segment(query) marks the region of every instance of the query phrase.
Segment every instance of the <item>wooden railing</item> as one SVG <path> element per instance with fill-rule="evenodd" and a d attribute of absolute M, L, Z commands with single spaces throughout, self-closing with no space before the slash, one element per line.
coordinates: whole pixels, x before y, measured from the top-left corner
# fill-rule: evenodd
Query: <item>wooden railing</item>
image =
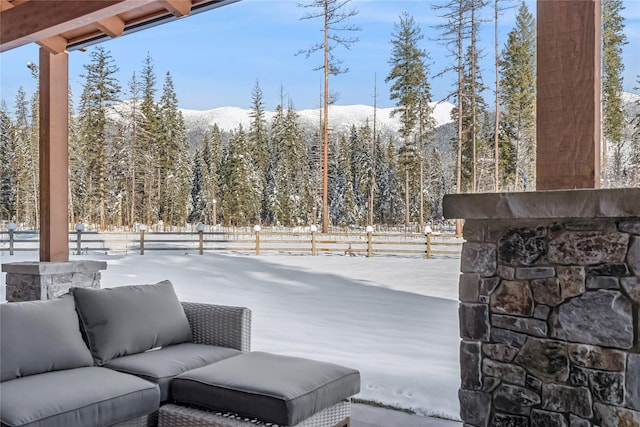
<path fill-rule="evenodd" d="M 71 254 L 84 254 L 93 252 L 112 253 L 138 253 L 142 255 L 151 251 L 172 251 L 197 252 L 201 254 L 205 252 L 226 251 L 249 253 L 259 255 L 264 252 L 305 253 L 315 256 L 321 253 L 330 253 L 348 255 L 365 255 L 369 257 L 385 254 L 412 256 L 423 256 L 428 259 L 436 255 L 461 256 L 462 239 L 452 234 L 429 233 L 425 235 L 417 233 L 379 232 L 337 232 L 326 234 L 308 230 L 298 231 L 287 231 L 222 229 L 218 231 L 157 232 L 142 231 L 134 232 L 69 232 L 69 249 Z M 38 231 L 0 231 L 0 251 L 12 254 L 17 251 L 37 251 L 39 239 Z"/>

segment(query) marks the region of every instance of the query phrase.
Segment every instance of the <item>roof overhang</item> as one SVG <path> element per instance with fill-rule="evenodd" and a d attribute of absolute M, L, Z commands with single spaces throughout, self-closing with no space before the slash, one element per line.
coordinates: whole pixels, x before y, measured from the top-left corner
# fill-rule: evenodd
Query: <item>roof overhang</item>
<path fill-rule="evenodd" d="M 107 39 L 138 31 L 180 18 L 209 10 L 239 1 L 240 0 L 94 0 L 86 1 L 64 0 L 0 0 L 0 53 L 5 51 L 34 42 L 53 53 L 81 49 L 87 46 L 101 42 Z"/>

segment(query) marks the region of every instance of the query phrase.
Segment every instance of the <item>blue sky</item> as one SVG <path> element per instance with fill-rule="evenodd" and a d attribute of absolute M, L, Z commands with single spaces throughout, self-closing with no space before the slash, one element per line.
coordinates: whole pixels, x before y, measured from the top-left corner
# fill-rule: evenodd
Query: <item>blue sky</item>
<path fill-rule="evenodd" d="M 320 106 L 323 72 L 312 70 L 322 62 L 319 53 L 309 58 L 294 53 L 322 40 L 321 22 L 317 20 L 299 20 L 306 13 L 297 0 L 243 0 L 237 3 L 103 43 L 110 52 L 120 69 L 118 76 L 124 89 L 134 71 L 139 71 L 148 51 L 154 62 L 159 92 L 166 72 L 171 71 L 181 107 L 202 110 L 225 106 L 250 107 L 252 90 L 257 79 L 262 90 L 266 109 L 273 110 L 284 94 L 286 104 L 290 99 L 297 110 Z M 362 29 L 355 34 L 360 40 L 349 50 L 340 49 L 336 54 L 349 69 L 349 73 L 330 78 L 330 90 L 338 94 L 338 105 L 373 104 L 374 84 L 377 89 L 378 107 L 393 107 L 389 98 L 389 87 L 384 81 L 390 70 L 391 36 L 402 12 L 409 12 L 421 27 L 424 38 L 421 46 L 431 57 L 431 75 L 437 75 L 451 64 L 446 48 L 438 41 L 439 31 L 433 27 L 440 22 L 430 6 L 443 1 L 419 0 L 352 0 L 351 4 L 359 13 L 350 21 Z M 23 85 L 29 94 L 36 84 L 25 64 L 30 61 L 37 63 L 38 47 L 33 44 L 0 54 L 0 96 L 12 111 L 17 88 Z M 636 84 L 636 77 L 640 72 L 640 0 L 626 0 L 624 13 L 628 43 L 624 48 L 623 59 L 626 65 L 624 76 L 624 90 L 631 92 Z M 493 86 L 493 21 L 482 24 L 480 38 L 485 54 L 483 61 L 483 77 L 486 85 Z M 83 67 L 90 59 L 89 53 L 75 51 L 70 53 L 70 81 L 74 97 L 81 93 Z M 431 80 L 433 100 L 441 100 L 450 93 L 455 76 L 449 73 Z M 518 2 L 501 1 L 515 7 L 505 12 L 500 24 L 501 46 L 514 25 Z M 529 9 L 535 14 L 535 2 L 528 1 Z M 490 92 L 485 95 L 489 104 L 494 96 Z M 489 18 L 493 13 L 489 6 L 484 13 Z"/>

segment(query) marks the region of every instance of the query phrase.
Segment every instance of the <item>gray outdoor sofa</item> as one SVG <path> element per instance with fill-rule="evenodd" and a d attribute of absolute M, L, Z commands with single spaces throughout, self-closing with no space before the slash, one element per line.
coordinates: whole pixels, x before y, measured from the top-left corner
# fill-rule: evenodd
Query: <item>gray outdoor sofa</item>
<path fill-rule="evenodd" d="M 0 418 L 2 427 L 203 426 L 238 427 L 264 424 L 288 426 L 349 426 L 350 397 L 359 392 L 360 378 L 357 370 L 323 362 L 250 351 L 251 312 L 248 308 L 179 302 L 169 281 L 152 285 L 138 285 L 104 289 L 72 288 L 71 293 L 54 300 L 0 304 Z"/>

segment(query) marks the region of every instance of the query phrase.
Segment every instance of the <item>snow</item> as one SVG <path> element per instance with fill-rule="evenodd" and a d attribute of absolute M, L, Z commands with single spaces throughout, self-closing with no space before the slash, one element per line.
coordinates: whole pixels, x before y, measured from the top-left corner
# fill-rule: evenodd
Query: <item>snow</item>
<path fill-rule="evenodd" d="M 246 130 L 251 123 L 250 114 L 251 110 L 234 107 L 222 107 L 204 111 L 181 109 L 187 128 L 212 126 L 215 122 L 222 131 L 233 131 L 241 124 Z M 354 105 L 344 106 L 332 105 L 329 110 L 329 119 L 333 130 L 348 131 L 352 125 L 361 126 L 368 120 L 373 124 L 374 107 L 365 105 Z M 385 108 L 376 110 L 377 126 L 384 130 L 398 131 L 400 125 L 399 116 L 391 117 L 392 108 Z M 433 116 L 438 126 L 451 122 L 451 110 L 455 107 L 451 103 L 445 101 L 430 104 L 433 109 Z M 308 109 L 297 112 L 302 122 L 311 126 L 318 126 L 320 119 L 321 109 Z M 265 111 L 265 117 L 270 123 L 276 113 L 271 111 Z"/>
<path fill-rule="evenodd" d="M 94 255 L 72 256 L 71 259 L 95 259 L 107 261 L 108 267 L 102 274 L 102 287 L 108 287 L 171 280 L 181 300 L 244 306 L 252 310 L 252 349 L 333 362 L 360 369 L 362 379 L 362 391 L 357 397 L 413 410 L 422 415 L 434 415 L 459 420 L 458 388 L 460 375 L 458 349 L 459 345 L 457 287 L 460 258 L 456 257 L 433 259 L 385 256 L 371 258 L 331 255 L 313 256 L 273 254 L 258 256 L 230 252 L 199 255 L 186 255 L 176 252 L 144 255 Z M 0 263 L 34 260 L 38 254 L 21 252 L 12 257 L 0 251 Z M 5 278 L 0 276 L 0 292 L 4 295 Z"/>

